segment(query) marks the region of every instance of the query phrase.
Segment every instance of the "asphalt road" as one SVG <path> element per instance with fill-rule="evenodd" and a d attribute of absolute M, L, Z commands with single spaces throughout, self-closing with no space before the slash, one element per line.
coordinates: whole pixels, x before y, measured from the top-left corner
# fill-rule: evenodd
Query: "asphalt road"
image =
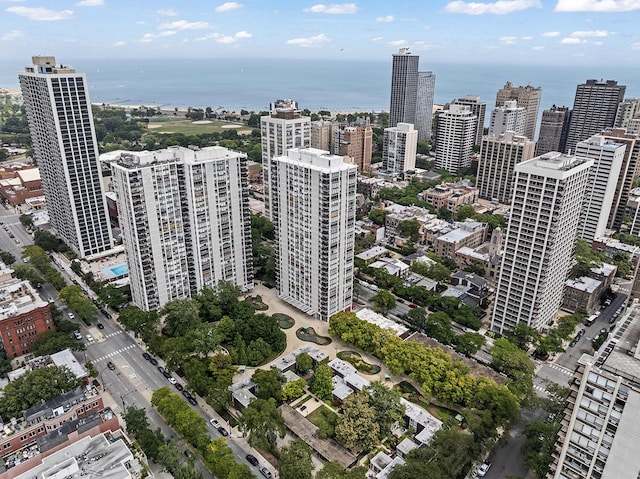
<path fill-rule="evenodd" d="M 0 249 L 11 253 L 19 261 L 22 256 L 22 246 L 33 244 L 33 240 L 30 234 L 26 230 L 19 220 L 17 215 L 14 214 L 13 208 L 0 205 L 0 220 L 3 224 L 0 227 Z M 13 234 L 14 238 L 10 238 L 9 234 Z"/>

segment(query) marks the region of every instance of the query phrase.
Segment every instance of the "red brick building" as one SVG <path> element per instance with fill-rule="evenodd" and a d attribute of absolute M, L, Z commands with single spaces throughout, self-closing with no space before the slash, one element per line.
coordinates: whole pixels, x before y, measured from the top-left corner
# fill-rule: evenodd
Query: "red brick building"
<path fill-rule="evenodd" d="M 29 165 L 23 165 L 19 167 L 6 167 L 0 170 L 0 193 L 7 201 L 10 205 L 14 206 L 25 203 L 27 199 L 31 198 L 44 196 L 39 170 Z"/>
<path fill-rule="evenodd" d="M 14 279 L 0 284 L 0 339 L 8 357 L 16 357 L 28 353 L 32 342 L 45 332 L 54 329 L 53 322 L 48 303 L 42 300 L 38 294 L 28 281 L 21 281 Z"/>

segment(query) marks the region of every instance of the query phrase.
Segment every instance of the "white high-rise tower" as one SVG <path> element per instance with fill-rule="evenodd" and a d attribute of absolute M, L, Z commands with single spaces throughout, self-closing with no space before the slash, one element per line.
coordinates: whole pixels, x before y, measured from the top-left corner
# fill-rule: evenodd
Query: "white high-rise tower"
<path fill-rule="evenodd" d="M 552 152 L 520 163 L 515 166 L 513 193 L 508 225 L 504 241 L 504 251 L 498 279 L 491 325 L 491 330 L 502 334 L 513 329 L 521 321 L 534 329 L 540 329 L 554 318 L 561 304 L 565 281 L 573 260 L 572 252 L 575 244 L 577 227 L 592 160 Z"/>
<path fill-rule="evenodd" d="M 98 158 L 98 150 L 86 77 L 69 66 L 56 65 L 54 56 L 33 56 L 33 65 L 26 68 L 19 78 L 36 160 L 39 167 L 46 198 L 50 222 L 59 237 L 81 257 L 87 257 L 105 252 L 112 247 L 112 239 L 102 182 L 102 173 Z"/>
<path fill-rule="evenodd" d="M 191 297 L 205 287 L 214 287 L 221 281 L 229 281 L 246 291 L 253 288 L 253 272 L 251 242 L 251 224 L 248 194 L 248 175 L 246 155 L 217 146 L 200 149 L 173 147 L 162 150 L 124 153 L 112 164 L 114 189 L 117 196 L 122 235 L 127 257 L 133 303 L 144 310 L 156 310 L 172 300 Z"/>
<path fill-rule="evenodd" d="M 492 111 L 489 129 L 489 136 L 498 136 L 509 131 L 513 131 L 517 136 L 524 136 L 527 116 L 527 112 L 524 107 L 518 107 L 516 100 L 507 100 L 502 106 L 496 107 Z"/>
<path fill-rule="evenodd" d="M 273 209 L 273 221 L 276 229 L 277 279 L 278 294 L 283 299 L 304 312 L 326 322 L 334 313 L 350 309 L 352 304 L 354 261 L 356 177 L 357 167 L 344 162 L 343 158 L 322 150 L 309 148 L 288 150 L 287 155 L 274 158 L 274 200 L 278 204 Z"/>

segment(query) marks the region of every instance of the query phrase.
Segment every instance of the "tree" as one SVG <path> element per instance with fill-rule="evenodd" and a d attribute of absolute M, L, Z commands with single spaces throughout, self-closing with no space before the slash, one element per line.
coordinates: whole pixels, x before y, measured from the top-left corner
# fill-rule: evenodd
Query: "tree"
<path fill-rule="evenodd" d="M 140 335 L 144 341 L 149 342 L 156 330 L 159 319 L 157 313 L 154 311 L 145 312 L 134 306 L 130 306 L 121 310 L 117 320 L 128 330 Z"/>
<path fill-rule="evenodd" d="M 249 404 L 243 411 L 238 421 L 240 429 L 243 431 L 243 436 L 247 437 L 250 445 L 255 446 L 263 447 L 271 452 L 275 451 L 277 437 L 283 438 L 285 433 L 285 427 L 281 412 L 277 407 L 274 398 L 266 399 L 256 399 Z"/>
<path fill-rule="evenodd" d="M 373 208 L 370 211 L 368 216 L 371 221 L 380 226 L 384 226 L 386 217 L 389 212 L 385 210 L 381 209 Z"/>
<path fill-rule="evenodd" d="M 456 351 L 462 354 L 469 355 L 473 355 L 485 344 L 485 340 L 484 336 L 478 333 L 472 332 L 466 332 L 456 336 L 454 343 Z"/>
<path fill-rule="evenodd" d="M 285 401 L 289 401 L 294 400 L 300 397 L 304 394 L 304 389 L 307 383 L 304 379 L 299 379 L 286 383 L 282 390 L 282 399 Z"/>
<path fill-rule="evenodd" d="M 27 409 L 80 386 L 81 382 L 67 367 L 48 366 L 48 367 L 39 368 L 25 374 L 9 383 L 4 389 L 4 394 L 0 399 L 0 416 L 4 418 L 18 417 Z"/>
<path fill-rule="evenodd" d="M 303 352 L 296 356 L 296 364 L 295 368 L 297 373 L 304 375 L 313 367 L 313 360 L 309 354 L 305 352 Z"/>
<path fill-rule="evenodd" d="M 232 467 L 236 464 L 233 452 L 227 444 L 225 439 L 223 437 L 212 440 L 209 444 L 205 454 L 205 462 L 214 475 L 218 477 L 227 477 L 229 474 Z"/>
<path fill-rule="evenodd" d="M 34 233 L 34 244 L 40 247 L 44 250 L 48 252 L 66 252 L 68 249 L 67 245 L 59 238 L 53 234 L 48 231 L 40 230 L 36 230 Z"/>
<path fill-rule="evenodd" d="M 419 235 L 421 224 L 416 220 L 405 220 L 400 222 L 397 229 L 399 235 L 405 238 L 410 238 L 414 242 L 418 242 L 420 238 Z"/>
<path fill-rule="evenodd" d="M 427 335 L 437 340 L 443 344 L 449 344 L 455 339 L 455 333 L 452 327 L 451 319 L 445 312 L 435 312 L 427 316 L 425 327 Z"/>
<path fill-rule="evenodd" d="M 126 426 L 127 432 L 131 434 L 136 435 L 141 431 L 149 428 L 149 423 L 146 415 L 146 411 L 142 408 L 138 408 L 132 405 L 127 408 L 125 413 L 123 416 Z"/>
<path fill-rule="evenodd" d="M 313 471 L 314 467 L 311 458 L 311 448 L 305 442 L 300 439 L 293 439 L 287 446 L 283 447 L 280 453 L 279 471 L 281 479 L 313 479 Z"/>
<path fill-rule="evenodd" d="M 533 470 L 538 478 L 542 478 L 546 477 L 551 463 L 553 459 L 553 452 L 555 447 L 556 437 L 561 425 L 557 423 L 549 423 L 542 421 L 532 421 L 525 426 L 524 432 L 526 440 L 522 450 L 525 465 Z"/>
<path fill-rule="evenodd" d="M 365 479 L 366 471 L 365 467 L 359 467 L 346 472 L 343 467 L 343 466 L 338 463 L 332 462 L 327 462 L 324 466 L 315 476 L 315 479 Z"/>
<path fill-rule="evenodd" d="M 375 310 L 380 313 L 385 314 L 396 306 L 396 297 L 392 293 L 382 288 L 379 292 L 370 299 L 375 305 Z"/>
<path fill-rule="evenodd" d="M 201 470 L 196 469 L 192 463 L 188 462 L 180 465 L 176 470 L 173 475 L 174 479 L 204 479 L 204 476 Z"/>
<path fill-rule="evenodd" d="M 136 438 L 140 446 L 146 455 L 155 462 L 158 462 L 161 447 L 165 444 L 165 439 L 160 429 L 158 427 L 153 431 L 147 428 L 141 430 L 136 434 Z"/>
<path fill-rule="evenodd" d="M 15 256 L 9 252 L 5 251 L 0 251 L 0 260 L 8 266 L 11 266 L 16 260 Z"/>
<path fill-rule="evenodd" d="M 421 331 L 425 331 L 427 327 L 427 319 L 428 315 L 426 309 L 420 307 L 411 309 L 406 313 L 404 319 L 408 322 L 415 328 Z"/>
<path fill-rule="evenodd" d="M 320 364 L 316 369 L 311 382 L 311 390 L 315 395 L 324 400 L 330 399 L 333 390 L 332 377 L 333 376 L 331 368 L 324 364 Z"/>
<path fill-rule="evenodd" d="M 199 304 L 195 299 L 187 298 L 172 301 L 164 306 L 160 313 L 164 320 L 163 333 L 171 337 L 183 336 L 190 330 L 195 328 L 200 324 L 199 311 Z"/>
<path fill-rule="evenodd" d="M 67 333 L 59 331 L 49 330 L 43 333 L 32 342 L 30 348 L 30 352 L 36 356 L 43 356 L 53 354 L 65 349 L 82 350 L 86 349 L 84 343 L 76 340 Z M 74 331 L 78 328 L 74 325 Z"/>
<path fill-rule="evenodd" d="M 360 451 L 368 451 L 374 447 L 378 442 L 380 433 L 380 427 L 376 420 L 376 412 L 369 402 L 369 396 L 365 393 L 360 392 L 347 397 L 342 406 L 342 414 L 338 420 L 335 430 L 336 435 L 336 439 L 349 449 Z"/>
<path fill-rule="evenodd" d="M 472 205 L 461 205 L 458 209 L 454 219 L 461 222 L 468 218 L 476 219 L 477 214 L 475 210 Z"/>
<path fill-rule="evenodd" d="M 158 452 L 158 460 L 160 464 L 164 467 L 167 472 L 173 473 L 177 470 L 183 458 L 181 452 L 177 449 L 176 445 L 173 441 L 169 441 L 159 447 Z"/>
<path fill-rule="evenodd" d="M 243 464 L 235 464 L 231 469 L 226 479 L 254 479 L 254 476 L 249 467 Z"/>
<path fill-rule="evenodd" d="M 285 381 L 284 376 L 276 369 L 263 370 L 257 369 L 252 376 L 252 380 L 256 383 L 257 387 L 256 396 L 261 399 L 267 399 L 272 398 L 279 403 L 282 399 L 282 386 Z"/>
<path fill-rule="evenodd" d="M 401 421 L 405 412 L 405 408 L 400 402 L 401 394 L 399 390 L 389 388 L 380 381 L 373 381 L 365 390 L 369 397 L 369 404 L 375 409 L 376 422 L 379 427 L 382 438 L 390 433 L 393 425 Z"/>

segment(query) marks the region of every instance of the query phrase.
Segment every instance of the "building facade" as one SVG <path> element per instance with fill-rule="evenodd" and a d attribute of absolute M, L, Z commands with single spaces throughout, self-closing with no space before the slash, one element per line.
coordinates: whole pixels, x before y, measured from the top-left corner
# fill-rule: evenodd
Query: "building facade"
<path fill-rule="evenodd" d="M 593 159 L 594 163 L 589 172 L 589 178 L 585 192 L 577 233 L 578 237 L 589 242 L 604 235 L 609 217 L 626 149 L 626 145 L 609 140 L 600 135 L 595 135 L 587 140 L 579 142 L 576 146 L 576 157 Z"/>
<path fill-rule="evenodd" d="M 171 147 L 165 150 L 123 153 L 113 165 L 113 186 L 118 198 L 120 224 L 129 267 L 129 274 L 133 304 L 146 311 L 158 309 L 169 301 L 190 297 L 205 287 L 214 287 L 221 281 L 229 281 L 246 291 L 253 287 L 253 273 L 246 155 L 220 147 L 209 147 L 195 150 L 181 147 Z"/>
<path fill-rule="evenodd" d="M 474 145 L 480 145 L 484 133 L 484 129 L 487 103 L 480 101 L 480 96 L 469 95 L 455 100 L 450 105 L 460 105 L 469 107 L 470 111 L 476 116 L 476 123 L 474 131 Z"/>
<path fill-rule="evenodd" d="M 556 151 L 560 152 L 565 151 L 566 140 L 567 136 L 570 116 L 570 112 L 569 108 L 564 106 L 560 107 L 553 105 L 550 110 L 543 110 L 538 139 L 536 146 L 536 157 L 552 151 Z"/>
<path fill-rule="evenodd" d="M 20 281 L 16 279 L 10 279 L 0 284 L 0 340 L 7 356 L 11 358 L 28 354 L 31 344 L 42 334 L 55 328 L 48 303 L 42 300 L 29 281 Z"/>
<path fill-rule="evenodd" d="M 498 136 L 507 132 L 511 131 L 520 136 L 524 135 L 527 116 L 527 111 L 522 107 L 517 106 L 516 100 L 508 100 L 501 106 L 495 107 L 491 115 L 489 130 L 489 136 Z"/>
<path fill-rule="evenodd" d="M 261 116 L 261 134 L 265 215 L 272 221 L 271 206 L 273 199 L 271 188 L 272 159 L 277 156 L 286 155 L 287 150 L 293 148 L 306 148 L 310 146 L 311 138 L 311 122 L 310 117 L 305 117 L 300 114 L 297 102 L 289 99 L 275 101 L 271 103 L 269 115 Z"/>
<path fill-rule="evenodd" d="M 372 131 L 368 116 L 365 120 L 360 119 L 352 125 L 341 126 L 334 131 L 333 152 L 338 155 L 349 157 L 349 161 L 357 166 L 360 172 L 367 171 L 370 169 L 372 153 Z"/>
<path fill-rule="evenodd" d="M 400 123 L 395 127 L 389 127 L 384 130 L 382 161 L 384 170 L 389 174 L 396 176 L 401 176 L 404 172 L 415 169 L 415 163 L 417 150 L 418 132 L 414 129 L 414 125 L 407 123 Z"/>
<path fill-rule="evenodd" d="M 630 98 L 624 100 L 619 104 L 614 125 L 617 128 L 627 128 L 625 129 L 633 128 L 633 126 L 640 118 L 640 99 L 636 98 Z"/>
<path fill-rule="evenodd" d="M 67 66 L 56 65 L 54 56 L 34 56 L 32 65 L 19 75 L 24 104 L 26 109 L 35 157 L 38 165 L 47 202 L 50 223 L 59 237 L 81 257 L 98 255 L 112 248 L 112 236 L 108 218 L 102 180 L 102 173 L 98 158 L 98 149 L 86 76 Z"/>
<path fill-rule="evenodd" d="M 469 106 L 453 104 L 450 107 L 438 116 L 438 126 L 436 140 L 436 156 L 435 163 L 437 168 L 442 168 L 456 175 L 458 170 L 470 166 L 470 158 L 476 138 L 476 131 L 478 119 Z"/>
<path fill-rule="evenodd" d="M 613 80 L 597 80 L 591 79 L 577 86 L 576 93 L 569 123 L 565 152 L 574 151 L 578 142 L 585 140 L 607 128 L 613 127 L 615 122 L 619 104 L 623 101 L 626 87 L 618 84 Z"/>
<path fill-rule="evenodd" d="M 497 286 L 490 329 L 501 334 L 512 329 L 520 322 L 539 330 L 554 318 L 561 305 L 565 280 L 573 261 L 572 257 L 579 217 L 592 161 L 554 152 L 517 164 L 514 169 L 514 187 L 508 224 L 504 241 L 504 251 Z"/>
<path fill-rule="evenodd" d="M 512 100 L 516 100 L 518 107 L 523 107 L 526 111 L 526 118 L 524 135 L 531 140 L 535 140 L 538 112 L 541 99 L 542 91 L 540 87 L 532 87 L 531 85 L 514 87 L 512 83 L 508 81 L 503 88 L 498 91 L 496 97 L 496 107 L 504 105 L 506 101 Z"/>
<path fill-rule="evenodd" d="M 333 144 L 335 132 L 339 125 L 334 122 L 325 120 L 311 121 L 310 128 L 310 147 L 329 151 L 333 151 Z"/>
<path fill-rule="evenodd" d="M 309 148 L 288 150 L 287 155 L 274 159 L 274 182 L 273 187 L 277 201 L 273 210 L 276 242 L 277 287 L 279 297 L 306 313 L 326 322 L 334 313 L 350 309 L 352 304 L 354 264 L 356 177 L 357 167 L 344 162 L 342 157 L 330 154 L 325 151 Z"/>
<path fill-rule="evenodd" d="M 497 201 L 501 203 L 507 203 L 511 201 L 513 184 L 513 173 L 516 164 L 534 158 L 535 143 L 524 136 L 518 136 L 511 132 L 507 132 L 499 136 L 492 136 L 484 137 L 481 146 L 476 185 L 479 191 L 479 197 L 491 201 Z"/>
<path fill-rule="evenodd" d="M 432 137 L 433 108 L 436 76 L 432 71 L 418 72 L 417 108 L 416 112 L 415 127 L 418 132 L 418 140 L 423 141 L 430 142 Z"/>
<path fill-rule="evenodd" d="M 415 124 L 416 120 L 416 109 L 418 86 L 418 74 L 419 56 L 411 54 L 410 48 L 400 48 L 398 53 L 393 55 L 391 81 L 391 88 L 389 126 L 394 127 L 401 123 L 408 123 Z"/>

